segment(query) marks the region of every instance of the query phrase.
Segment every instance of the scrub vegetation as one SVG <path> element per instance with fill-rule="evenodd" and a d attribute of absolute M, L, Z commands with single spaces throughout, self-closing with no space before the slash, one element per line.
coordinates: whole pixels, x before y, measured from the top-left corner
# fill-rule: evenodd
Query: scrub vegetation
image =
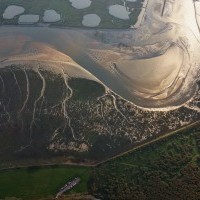
<path fill-rule="evenodd" d="M 93 98 L 97 98 L 105 93 L 105 89 L 104 86 L 103 86 L 98 83 L 94 81 L 89 81 L 85 79 L 80 79 L 82 78 L 76 79 L 74 78 L 69 80 L 69 84 L 73 89 L 73 97 L 72 95 L 73 100 L 85 100 Z"/>
<path fill-rule="evenodd" d="M 93 179 L 90 185 L 90 191 L 100 199 L 121 199 L 144 200 L 151 200 L 190 199 L 196 200 L 200 198 L 200 193 L 199 189 L 200 185 L 199 181 L 200 175 L 200 127 L 186 130 L 150 145 L 103 164 L 100 166 L 95 168 L 93 172 Z"/>
<path fill-rule="evenodd" d="M 114 159 L 101 164 L 101 165 L 94 167 L 57 166 L 51 167 L 17 169 L 0 171 L 0 198 L 4 198 L 7 196 L 13 196 L 24 199 L 51 199 L 62 185 L 68 180 L 72 179 L 77 176 L 81 177 L 81 183 L 66 195 L 77 193 L 91 194 L 100 199 L 110 199 L 153 200 L 161 199 L 168 200 L 175 199 L 179 200 L 186 199 L 191 199 L 195 200 L 199 199 L 200 195 L 199 189 L 200 185 L 199 181 L 200 175 L 200 126 L 198 125 L 190 129 L 184 130 L 166 138 Z"/>

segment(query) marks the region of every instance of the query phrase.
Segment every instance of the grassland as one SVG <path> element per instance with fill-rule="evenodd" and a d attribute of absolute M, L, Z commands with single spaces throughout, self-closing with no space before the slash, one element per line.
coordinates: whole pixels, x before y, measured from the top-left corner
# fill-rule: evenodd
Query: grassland
<path fill-rule="evenodd" d="M 43 14 L 46 9 L 53 9 L 57 11 L 57 12 L 61 14 L 61 21 L 54 23 L 54 25 L 63 26 L 67 26 L 78 27 L 82 26 L 82 20 L 84 15 L 87 14 L 94 13 L 100 16 L 101 22 L 98 28 L 127 28 L 136 23 L 138 16 L 140 12 L 143 0 L 139 0 L 135 2 L 127 2 L 129 8 L 136 8 L 130 15 L 130 20 L 121 20 L 111 16 L 108 11 L 108 5 L 119 4 L 123 5 L 123 1 L 119 0 L 93 0 L 91 5 L 89 8 L 78 10 L 72 7 L 70 2 L 67 0 L 31 0 L 33 1 L 27 0 L 0 0 L 0 24 L 17 24 L 18 16 L 10 20 L 4 20 L 2 15 L 7 6 L 12 5 L 17 5 L 25 7 L 25 14 L 36 14 L 40 15 L 40 22 L 42 22 L 42 18 Z"/>
<path fill-rule="evenodd" d="M 0 171 L 0 198 L 10 197 L 14 197 L 21 198 L 26 200 L 29 199 L 29 200 L 34 199 L 34 200 L 50 196 L 48 197 L 54 196 L 61 187 L 68 181 L 76 177 L 81 177 L 81 182 L 69 192 L 69 194 L 76 193 L 82 193 L 87 192 L 87 183 L 89 179 L 90 173 L 90 168 L 86 167 L 70 166 L 64 167 L 53 167 L 37 168 L 37 167 L 2 171 Z"/>
<path fill-rule="evenodd" d="M 169 200 L 174 199 L 178 200 L 191 199 L 196 200 L 200 199 L 199 181 L 200 177 L 200 125 L 187 130 L 183 130 L 178 133 L 156 142 L 141 148 L 122 156 L 95 167 L 78 167 L 74 166 L 38 168 L 30 168 L 10 170 L 0 172 L 0 198 L 7 196 L 13 196 L 24 199 L 30 199 L 51 198 L 66 181 L 72 179 L 77 176 L 81 177 L 81 183 L 68 194 L 88 192 L 100 199 L 107 199 L 156 200 Z"/>

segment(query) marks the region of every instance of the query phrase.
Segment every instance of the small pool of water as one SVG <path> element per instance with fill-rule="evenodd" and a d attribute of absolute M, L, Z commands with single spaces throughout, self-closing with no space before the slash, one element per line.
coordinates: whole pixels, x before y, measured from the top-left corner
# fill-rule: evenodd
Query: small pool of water
<path fill-rule="evenodd" d="M 129 16 L 130 14 L 129 10 L 128 12 L 125 6 L 119 5 L 113 5 L 109 7 L 109 14 L 117 18 L 125 20 L 129 20 L 130 18 Z"/>
<path fill-rule="evenodd" d="M 25 9 L 23 7 L 14 5 L 9 5 L 11 6 L 8 6 L 5 10 L 3 14 L 3 18 L 6 19 L 12 19 L 16 16 L 20 14 L 24 13 Z"/>
<path fill-rule="evenodd" d="M 45 10 L 43 18 L 44 23 L 45 22 L 55 22 L 60 21 L 61 17 L 59 13 L 58 13 L 54 10 Z"/>
<path fill-rule="evenodd" d="M 21 15 L 18 20 L 18 23 L 21 24 L 30 24 L 37 23 L 39 20 L 39 15 L 36 15 L 29 14 L 25 15 Z"/>
<path fill-rule="evenodd" d="M 72 4 L 73 7 L 77 9 L 82 9 L 90 7 L 91 3 L 92 3 L 91 0 L 69 0 Z"/>
<path fill-rule="evenodd" d="M 96 27 L 100 24 L 101 20 L 101 19 L 98 15 L 94 14 L 86 14 L 88 15 L 84 15 L 83 19 L 82 24 L 87 27 Z"/>

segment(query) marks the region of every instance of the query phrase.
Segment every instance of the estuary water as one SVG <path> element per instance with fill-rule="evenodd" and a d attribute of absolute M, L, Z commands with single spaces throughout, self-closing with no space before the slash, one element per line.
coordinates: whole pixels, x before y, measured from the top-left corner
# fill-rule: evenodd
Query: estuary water
<path fill-rule="evenodd" d="M 11 26 L 13 27 L 2 26 L 0 29 L 0 40 L 5 41 L 5 45 L 1 45 L 0 50 L 0 61 L 2 56 L 12 57 L 14 52 L 21 50 L 17 48 L 22 48 L 26 46 L 26 42 L 30 42 L 33 41 L 49 45 L 53 47 L 59 51 L 69 56 L 76 62 L 81 66 L 92 74 L 101 81 L 108 87 L 120 95 L 129 100 L 132 100 L 134 97 L 129 92 L 126 88 L 122 80 L 120 80 L 116 77 L 109 73 L 101 66 L 97 63 L 92 60 L 86 53 L 88 46 L 93 40 L 87 36 L 88 34 L 88 30 L 67 29 L 63 29 L 44 27 L 19 27 Z M 6 48 L 10 40 L 12 48 Z M 16 38 L 20 39 L 19 43 L 15 42 Z M 89 30 L 90 33 L 96 31 Z"/>

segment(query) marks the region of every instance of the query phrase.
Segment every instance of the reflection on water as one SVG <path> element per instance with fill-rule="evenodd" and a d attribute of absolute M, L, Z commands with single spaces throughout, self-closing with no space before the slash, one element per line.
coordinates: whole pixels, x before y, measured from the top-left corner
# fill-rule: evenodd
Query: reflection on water
<path fill-rule="evenodd" d="M 140 92 L 144 92 L 152 94 L 155 94 L 160 92 L 169 87 L 177 77 L 183 62 L 183 54 L 182 50 L 178 47 L 177 46 L 173 46 L 168 49 L 166 53 L 160 56 L 150 58 L 146 59 L 132 60 L 132 59 L 124 61 L 117 63 L 117 65 L 116 69 L 132 83 L 132 87 L 140 91 Z M 175 57 L 173 56 L 176 55 Z"/>

